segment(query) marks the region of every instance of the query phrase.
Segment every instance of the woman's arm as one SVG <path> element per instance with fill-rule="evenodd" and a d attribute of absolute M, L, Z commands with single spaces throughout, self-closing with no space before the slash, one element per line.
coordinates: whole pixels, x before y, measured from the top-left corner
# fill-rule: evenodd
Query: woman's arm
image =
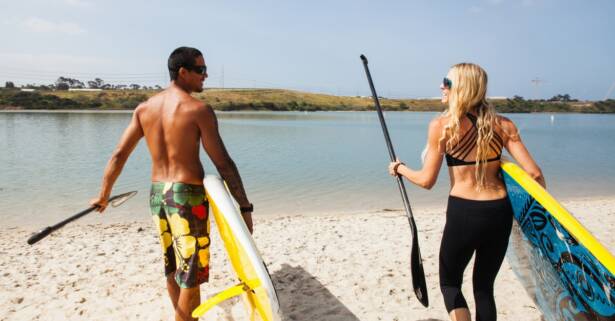
<path fill-rule="evenodd" d="M 541 170 L 532 157 L 522 141 L 517 128 L 513 122 L 506 117 L 502 117 L 501 124 L 506 136 L 505 141 L 505 146 L 510 154 L 528 174 L 542 186 L 546 189 L 546 183 Z"/>
<path fill-rule="evenodd" d="M 422 169 L 418 170 L 414 170 L 403 164 L 398 160 L 389 164 L 389 172 L 392 176 L 401 175 L 413 183 L 426 189 L 431 189 L 435 184 L 441 167 L 444 150 L 444 144 L 439 141 L 442 133 L 442 118 L 439 117 L 431 121 L 428 129 L 427 150 Z"/>

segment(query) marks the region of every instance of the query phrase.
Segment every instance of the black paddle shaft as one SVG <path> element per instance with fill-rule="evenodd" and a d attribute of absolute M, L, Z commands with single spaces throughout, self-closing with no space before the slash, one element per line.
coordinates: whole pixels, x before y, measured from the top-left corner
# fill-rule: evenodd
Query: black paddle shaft
<path fill-rule="evenodd" d="M 98 208 L 97 206 L 91 206 L 91 207 L 71 216 L 60 222 L 54 225 L 47 227 L 33 235 L 26 241 L 30 245 L 34 244 L 65 225 L 86 215 Z M 135 192 L 130 192 L 121 194 L 109 198 L 108 202 L 111 202 L 117 199 L 124 197 L 132 193 L 137 193 Z"/>
<path fill-rule="evenodd" d="M 412 235 L 411 260 L 411 267 L 413 288 L 418 300 L 426 307 L 428 306 L 428 296 L 425 277 L 422 262 L 418 240 L 418 232 L 412 212 L 409 199 L 401 176 L 397 174 L 396 179 L 410 227 Z M 391 141 L 376 91 L 372 79 L 371 74 L 369 70 L 367 58 L 362 54 L 360 57 L 362 61 L 370 87 L 375 106 L 377 111 L 391 161 L 396 161 L 396 156 Z"/>

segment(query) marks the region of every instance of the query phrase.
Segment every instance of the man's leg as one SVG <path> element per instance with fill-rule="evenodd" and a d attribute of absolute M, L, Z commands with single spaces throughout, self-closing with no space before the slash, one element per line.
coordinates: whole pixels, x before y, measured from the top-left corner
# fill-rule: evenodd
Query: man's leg
<path fill-rule="evenodd" d="M 174 277 L 175 273 L 172 273 L 167 276 L 167 287 L 170 299 L 171 299 L 174 309 L 177 310 L 177 305 L 180 293 L 180 289 L 176 282 Z"/>
<path fill-rule="evenodd" d="M 171 187 L 167 189 L 165 196 L 165 204 L 169 207 L 167 215 L 172 236 L 173 254 L 169 254 L 169 260 L 176 269 L 173 273 L 169 273 L 167 279 L 167 288 L 175 309 L 175 320 L 180 321 L 196 320 L 191 317 L 192 312 L 200 303 L 200 296 L 199 285 L 208 281 L 209 269 L 209 240 L 208 203 L 205 197 L 204 187 L 200 185 L 192 185 L 180 183 L 173 183 Z"/>
<path fill-rule="evenodd" d="M 192 288 L 181 288 L 179 292 L 179 298 L 177 302 L 177 306 L 175 310 L 175 321 L 194 321 L 198 320 L 191 317 L 192 311 L 197 308 L 200 303 L 200 288 L 201 287 L 197 286 Z"/>

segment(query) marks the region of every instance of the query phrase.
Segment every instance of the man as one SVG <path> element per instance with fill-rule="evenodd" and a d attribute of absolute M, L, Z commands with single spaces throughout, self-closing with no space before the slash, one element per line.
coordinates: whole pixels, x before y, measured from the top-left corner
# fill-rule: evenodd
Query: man
<path fill-rule="evenodd" d="M 153 219 L 159 230 L 164 257 L 168 291 L 174 307 L 176 320 L 194 320 L 190 314 L 200 303 L 200 284 L 209 280 L 209 235 L 208 206 L 203 185 L 204 171 L 199 158 L 199 140 L 240 205 L 243 218 L 252 232 L 252 204 L 248 201 L 240 176 L 219 135 L 217 120 L 212 108 L 191 96 L 191 92 L 202 92 L 204 81 L 207 77 L 207 69 L 202 53 L 195 48 L 181 47 L 173 51 L 168 60 L 171 83 L 169 87 L 142 103 L 136 108 L 131 121 L 122 136 L 106 167 L 99 196 L 90 203 L 99 207 L 98 212 L 104 212 L 113 186 L 129 156 L 141 138 L 145 137 L 152 160 L 152 182 L 150 205 Z"/>

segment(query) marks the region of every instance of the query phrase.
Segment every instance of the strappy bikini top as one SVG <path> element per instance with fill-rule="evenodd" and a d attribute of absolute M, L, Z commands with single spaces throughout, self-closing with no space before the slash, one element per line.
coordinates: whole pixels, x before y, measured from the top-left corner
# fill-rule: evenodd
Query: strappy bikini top
<path fill-rule="evenodd" d="M 445 156 L 448 166 L 473 165 L 477 164 L 475 160 L 466 160 L 472 150 L 474 150 L 476 146 L 476 142 L 478 135 L 478 130 L 476 126 L 477 118 L 473 114 L 467 113 L 466 115 L 472 123 L 472 127 L 465 133 L 456 145 L 451 150 L 446 152 Z M 495 131 L 494 133 L 493 139 L 489 144 L 491 149 L 497 156 L 486 161 L 488 162 L 500 160 L 503 147 L 503 140 Z"/>

